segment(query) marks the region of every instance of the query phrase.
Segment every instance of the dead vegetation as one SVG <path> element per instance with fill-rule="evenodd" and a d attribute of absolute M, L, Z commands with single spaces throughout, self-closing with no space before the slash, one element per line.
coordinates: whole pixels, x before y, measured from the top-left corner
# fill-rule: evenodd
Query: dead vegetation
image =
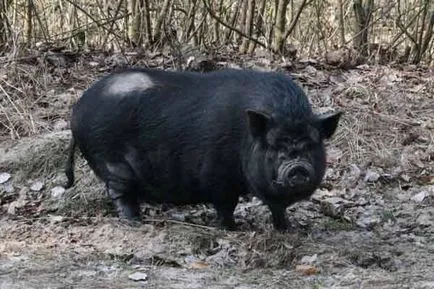
<path fill-rule="evenodd" d="M 354 288 L 363 280 L 366 288 L 389 288 L 384 285 L 411 282 L 419 289 L 429 283 L 433 265 L 425 252 L 432 250 L 431 243 L 434 192 L 433 139 L 433 71 L 429 68 L 410 66 L 393 67 L 364 65 L 352 70 L 336 70 L 315 62 L 297 63 L 294 68 L 270 59 L 220 55 L 216 68 L 234 66 L 276 70 L 286 73 L 291 72 L 309 96 L 317 111 L 342 110 L 345 114 L 336 136 L 328 145 L 329 168 L 323 184 L 311 201 L 299 203 L 287 210 L 294 231 L 285 235 L 272 231 L 269 211 L 257 200 L 242 200 L 234 214 L 240 231 L 226 232 L 213 227 L 215 211 L 209 206 L 179 207 L 143 205 L 143 223 L 133 227 L 116 219 L 111 205 L 104 191 L 104 185 L 97 180 L 80 156 L 75 169 L 77 180 L 74 187 L 66 191 L 59 190 L 66 180 L 62 172 L 69 138 L 68 122 L 70 105 L 93 79 L 115 68 L 118 62 L 116 54 L 104 63 L 97 53 L 79 56 L 70 66 L 54 67 L 46 64 L 45 75 L 35 72 L 27 78 L 43 92 L 28 88 L 28 98 L 34 100 L 27 110 L 39 127 L 36 132 L 16 125 L 22 119 L 11 111 L 8 117 L 15 120 L 14 134 L 4 126 L 0 151 L 0 172 L 8 172 L 11 176 L 0 184 L 1 228 L 0 254 L 6 258 L 4 264 L 7 288 L 19 288 L 17 284 L 29 288 L 37 270 L 44 273 L 38 280 L 54 286 L 79 285 L 83 288 L 98 287 L 124 288 L 135 284 L 127 277 L 134 272 L 146 272 L 150 284 L 172 288 L 175 284 L 183 284 L 184 288 L 202 288 L 205 281 L 214 289 L 224 284 L 232 288 L 237 284 L 250 284 L 247 289 L 268 284 L 270 288 L 286 288 L 289 281 L 306 288 Z M 133 64 L 170 69 L 172 56 L 163 54 L 146 61 L 134 54 L 127 59 Z M 9 75 L 15 75 L 15 71 L 3 70 L 10 82 L 9 95 L 18 97 L 20 92 L 10 87 L 18 86 Z M 43 78 L 61 80 L 41 85 Z M 56 261 L 50 258 L 54 251 L 62 258 Z M 60 274 L 67 279 L 52 279 L 53 274 Z M 86 274 L 94 274 L 90 281 Z"/>
<path fill-rule="evenodd" d="M 122 0 L 112 1 L 100 0 L 91 3 L 83 0 L 49 0 L 45 1 L 25 0 L 2 1 L 0 8 L 0 39 L 8 59 L 26 56 L 25 47 L 55 48 L 117 50 L 140 49 L 153 50 L 167 49 L 175 53 L 182 51 L 184 46 L 194 46 L 204 51 L 217 50 L 229 46 L 241 53 L 254 53 L 262 48 L 292 59 L 297 56 L 313 58 L 340 50 L 340 56 L 347 49 L 355 49 L 357 58 L 385 63 L 394 62 L 418 64 L 422 61 L 428 63 L 432 62 L 433 44 L 432 39 L 434 20 L 432 0 L 401 0 L 396 2 L 365 0 L 350 1 L 346 0 L 325 1 L 315 0 L 278 0 L 274 1 L 256 0 L 233 1 L 229 0 L 214 1 L 206 0 L 168 0 L 164 1 L 142 0 Z"/>
<path fill-rule="evenodd" d="M 432 1 L 309 1 L 261 1 L 172 1 L 129 0 L 85 2 L 76 0 L 60 1 L 12 1 L 0 1 L 0 38 L 4 40 L 0 57 L 0 211 L 0 288 L 64 288 L 75 285 L 81 288 L 130 288 L 138 285 L 127 278 L 131 272 L 147 272 L 150 286 L 158 288 L 261 288 L 289 288 L 344 288 L 395 288 L 403 284 L 411 288 L 433 288 L 432 235 L 434 231 L 434 70 L 429 65 L 432 61 Z M 317 111 L 341 110 L 345 113 L 336 135 L 328 145 L 328 170 L 322 186 L 311 199 L 287 209 L 293 232 L 281 235 L 271 229 L 270 213 L 258 199 L 242 199 L 234 214 L 240 230 L 233 232 L 221 231 L 212 225 L 216 212 L 207 205 L 179 207 L 143 205 L 143 224 L 125 224 L 115 218 L 113 210 L 101 184 L 77 154 L 75 187 L 66 191 L 61 187 L 66 181 L 63 170 L 69 138 L 68 122 L 71 106 L 92 81 L 122 66 L 141 66 L 200 71 L 204 72 L 224 68 L 249 68 L 278 71 L 290 74 L 302 85 Z"/>

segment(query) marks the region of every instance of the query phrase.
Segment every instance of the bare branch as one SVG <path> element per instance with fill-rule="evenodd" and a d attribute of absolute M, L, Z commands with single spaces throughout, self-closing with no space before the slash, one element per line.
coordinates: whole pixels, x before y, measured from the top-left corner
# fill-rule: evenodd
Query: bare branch
<path fill-rule="evenodd" d="M 231 26 L 226 23 L 219 17 L 214 13 L 208 4 L 206 0 L 202 0 L 203 3 L 208 13 L 215 19 L 223 26 L 229 29 L 234 31 L 243 37 L 244 37 L 254 42 L 258 45 L 262 47 L 267 48 L 267 47 L 265 44 L 258 40 L 252 37 L 247 35 L 240 30 L 236 28 Z"/>
<path fill-rule="evenodd" d="M 106 47 L 105 46 L 108 40 L 109 35 L 113 33 L 113 28 L 115 21 L 112 21 L 109 29 L 107 31 L 109 32 L 106 34 L 106 38 L 105 36 L 102 47 Z M 118 15 L 120 10 L 120 8 L 124 0 L 120 0 L 116 9 L 114 17 L 115 19 Z"/>
<path fill-rule="evenodd" d="M 96 19 L 91 15 L 88 12 L 73 1 L 71 0 L 65 0 L 69 3 L 82 12 L 97 25 L 105 30 L 110 34 L 110 30 L 108 29 L 103 25 L 99 24 L 99 21 Z M 111 33 L 120 39 L 122 38 L 113 31 Z M 112 24 L 110 29 L 114 28 L 113 27 L 113 23 L 115 22 L 111 22 Z M 121 3 L 124 0 L 120 0 Z"/>
<path fill-rule="evenodd" d="M 285 41 L 294 30 L 295 29 L 299 19 L 305 7 L 311 3 L 312 2 L 313 2 L 312 0 L 308 2 L 307 0 L 303 0 L 294 18 L 290 24 L 287 30 L 285 31 L 283 39 Z"/>

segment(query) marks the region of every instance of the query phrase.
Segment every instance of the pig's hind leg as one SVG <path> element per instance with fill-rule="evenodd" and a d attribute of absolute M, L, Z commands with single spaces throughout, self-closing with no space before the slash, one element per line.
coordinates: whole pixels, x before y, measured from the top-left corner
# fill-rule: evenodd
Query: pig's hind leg
<path fill-rule="evenodd" d="M 140 216 L 140 203 L 137 196 L 138 182 L 134 173 L 128 163 L 109 163 L 107 166 L 106 187 L 108 194 L 111 198 L 116 209 L 119 217 L 130 220 L 138 220 Z"/>
<path fill-rule="evenodd" d="M 236 228 L 236 224 L 234 218 L 234 211 L 237 204 L 237 200 L 229 200 L 231 201 L 225 203 L 221 202 L 217 202 L 213 204 L 217 212 L 217 220 L 216 220 L 219 226 L 227 230 L 235 230 Z"/>

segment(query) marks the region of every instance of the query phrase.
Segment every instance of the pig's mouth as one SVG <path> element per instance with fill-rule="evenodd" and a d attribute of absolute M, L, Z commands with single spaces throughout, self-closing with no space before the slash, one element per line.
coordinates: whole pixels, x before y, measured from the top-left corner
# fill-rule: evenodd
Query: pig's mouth
<path fill-rule="evenodd" d="M 313 186 L 314 176 L 314 170 L 312 166 L 308 162 L 304 161 L 297 160 L 295 161 L 290 161 L 282 163 L 279 167 L 277 171 L 277 176 L 275 180 L 273 180 L 273 187 L 279 191 L 284 190 L 286 191 L 289 190 L 293 193 L 295 192 L 308 190 Z"/>

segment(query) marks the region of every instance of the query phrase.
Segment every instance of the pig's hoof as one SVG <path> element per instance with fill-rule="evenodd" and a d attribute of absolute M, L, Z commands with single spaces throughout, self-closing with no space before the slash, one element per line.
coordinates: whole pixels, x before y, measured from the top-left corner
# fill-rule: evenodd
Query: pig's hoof
<path fill-rule="evenodd" d="M 274 222 L 273 225 L 274 229 L 282 233 L 289 232 L 291 231 L 291 227 L 288 220 L 284 219 L 277 221 L 279 222 Z"/>
<path fill-rule="evenodd" d="M 119 221 L 121 223 L 128 226 L 133 227 L 140 227 L 138 226 L 142 225 L 142 223 L 139 218 L 135 219 L 132 219 L 120 218 Z"/>
<path fill-rule="evenodd" d="M 237 226 L 234 220 L 234 218 L 219 218 L 217 222 L 218 222 L 218 226 L 222 229 L 230 231 L 235 231 L 237 228 Z"/>
<path fill-rule="evenodd" d="M 118 215 L 120 218 L 134 221 L 135 220 L 140 220 L 140 208 L 139 206 L 134 204 L 130 204 L 124 200 L 120 198 L 113 201 L 116 208 Z"/>

